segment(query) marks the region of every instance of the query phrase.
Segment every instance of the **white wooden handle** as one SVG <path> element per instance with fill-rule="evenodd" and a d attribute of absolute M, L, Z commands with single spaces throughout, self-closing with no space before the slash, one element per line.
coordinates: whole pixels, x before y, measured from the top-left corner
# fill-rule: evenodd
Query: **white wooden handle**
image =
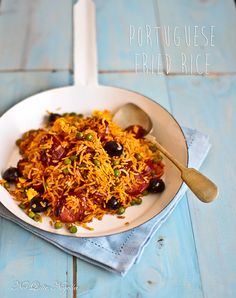
<path fill-rule="evenodd" d="M 74 44 L 73 48 L 74 52 L 74 83 L 80 85 L 97 85 L 97 58 L 96 35 L 95 5 L 92 0 L 79 0 L 74 6 L 74 22 L 73 20 L 74 28 Z"/>

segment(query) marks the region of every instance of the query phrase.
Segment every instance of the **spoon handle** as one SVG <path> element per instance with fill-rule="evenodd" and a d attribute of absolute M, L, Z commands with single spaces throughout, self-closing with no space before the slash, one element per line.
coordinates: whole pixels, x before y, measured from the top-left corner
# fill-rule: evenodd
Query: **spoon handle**
<path fill-rule="evenodd" d="M 155 143 L 159 151 L 163 153 L 171 162 L 175 164 L 175 166 L 180 170 L 181 174 L 183 170 L 187 168 L 181 163 L 168 151 L 161 145 L 157 142 Z"/>
<path fill-rule="evenodd" d="M 218 189 L 216 185 L 210 180 L 205 176 L 198 171 L 192 168 L 185 168 L 185 170 L 181 172 L 181 177 L 182 179 L 199 199 L 200 200 L 205 203 L 208 203 L 212 201 L 217 197 L 218 193 Z"/>
<path fill-rule="evenodd" d="M 210 180 L 205 176 L 198 171 L 192 168 L 187 168 L 181 163 L 171 154 L 163 147 L 158 143 L 156 143 L 156 145 L 159 151 L 163 153 L 168 159 L 174 163 L 176 167 L 180 170 L 182 179 L 188 186 L 192 191 L 198 198 L 200 200 L 205 203 L 208 203 L 212 201 L 217 197 L 218 193 L 218 189 L 216 185 Z"/>

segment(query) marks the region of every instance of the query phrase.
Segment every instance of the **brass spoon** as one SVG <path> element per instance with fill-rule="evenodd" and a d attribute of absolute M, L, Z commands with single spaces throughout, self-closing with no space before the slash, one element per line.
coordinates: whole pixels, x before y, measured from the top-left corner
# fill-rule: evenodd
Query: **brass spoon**
<path fill-rule="evenodd" d="M 181 178 L 192 191 L 202 202 L 207 203 L 211 202 L 217 197 L 218 193 L 218 189 L 216 185 L 205 176 L 195 169 L 186 167 L 180 162 L 170 153 L 161 145 L 156 141 L 156 145 L 159 151 L 163 153 L 181 172 Z M 152 131 L 153 125 L 151 120 L 149 116 L 140 108 L 137 105 L 130 103 L 124 105 L 115 113 L 113 117 L 113 121 L 119 125 L 124 129 L 132 125 L 140 125 L 146 130 L 146 135 Z"/>

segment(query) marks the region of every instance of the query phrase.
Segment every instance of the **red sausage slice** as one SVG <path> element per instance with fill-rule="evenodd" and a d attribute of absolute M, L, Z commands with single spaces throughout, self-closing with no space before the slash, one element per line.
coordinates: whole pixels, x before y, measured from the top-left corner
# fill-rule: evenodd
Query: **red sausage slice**
<path fill-rule="evenodd" d="M 82 218 L 83 212 L 82 214 L 79 210 L 79 212 L 75 213 L 70 209 L 68 209 L 68 208 L 64 206 L 62 209 L 60 214 L 59 217 L 62 222 L 70 223 L 81 220 Z"/>
<path fill-rule="evenodd" d="M 149 183 L 145 181 L 144 177 L 140 174 L 138 175 L 137 175 L 136 179 L 136 183 L 131 187 L 126 190 L 126 194 L 127 193 L 133 196 L 136 196 L 140 194 L 148 187 Z"/>

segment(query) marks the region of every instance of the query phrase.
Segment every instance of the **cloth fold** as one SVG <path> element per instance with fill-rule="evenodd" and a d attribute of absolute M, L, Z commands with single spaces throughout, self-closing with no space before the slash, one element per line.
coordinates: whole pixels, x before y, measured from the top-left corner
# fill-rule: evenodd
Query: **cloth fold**
<path fill-rule="evenodd" d="M 183 184 L 180 190 L 168 206 L 160 213 L 152 219 L 144 224 L 132 230 L 111 236 L 94 238 L 76 238 L 54 234 L 40 230 L 24 222 L 15 216 L 10 212 L 0 203 L 0 216 L 17 224 L 41 238 L 51 243 L 66 252 L 83 260 L 112 272 L 115 272 L 121 275 L 125 275 L 134 263 L 138 261 L 145 247 L 148 243 L 150 239 L 162 224 L 167 219 L 183 196 L 187 189 L 186 185 Z M 206 156 L 210 148 L 209 137 L 195 130 L 187 128 L 183 128 L 184 133 L 187 141 L 189 154 L 189 166 L 192 167 L 199 168 Z"/>

